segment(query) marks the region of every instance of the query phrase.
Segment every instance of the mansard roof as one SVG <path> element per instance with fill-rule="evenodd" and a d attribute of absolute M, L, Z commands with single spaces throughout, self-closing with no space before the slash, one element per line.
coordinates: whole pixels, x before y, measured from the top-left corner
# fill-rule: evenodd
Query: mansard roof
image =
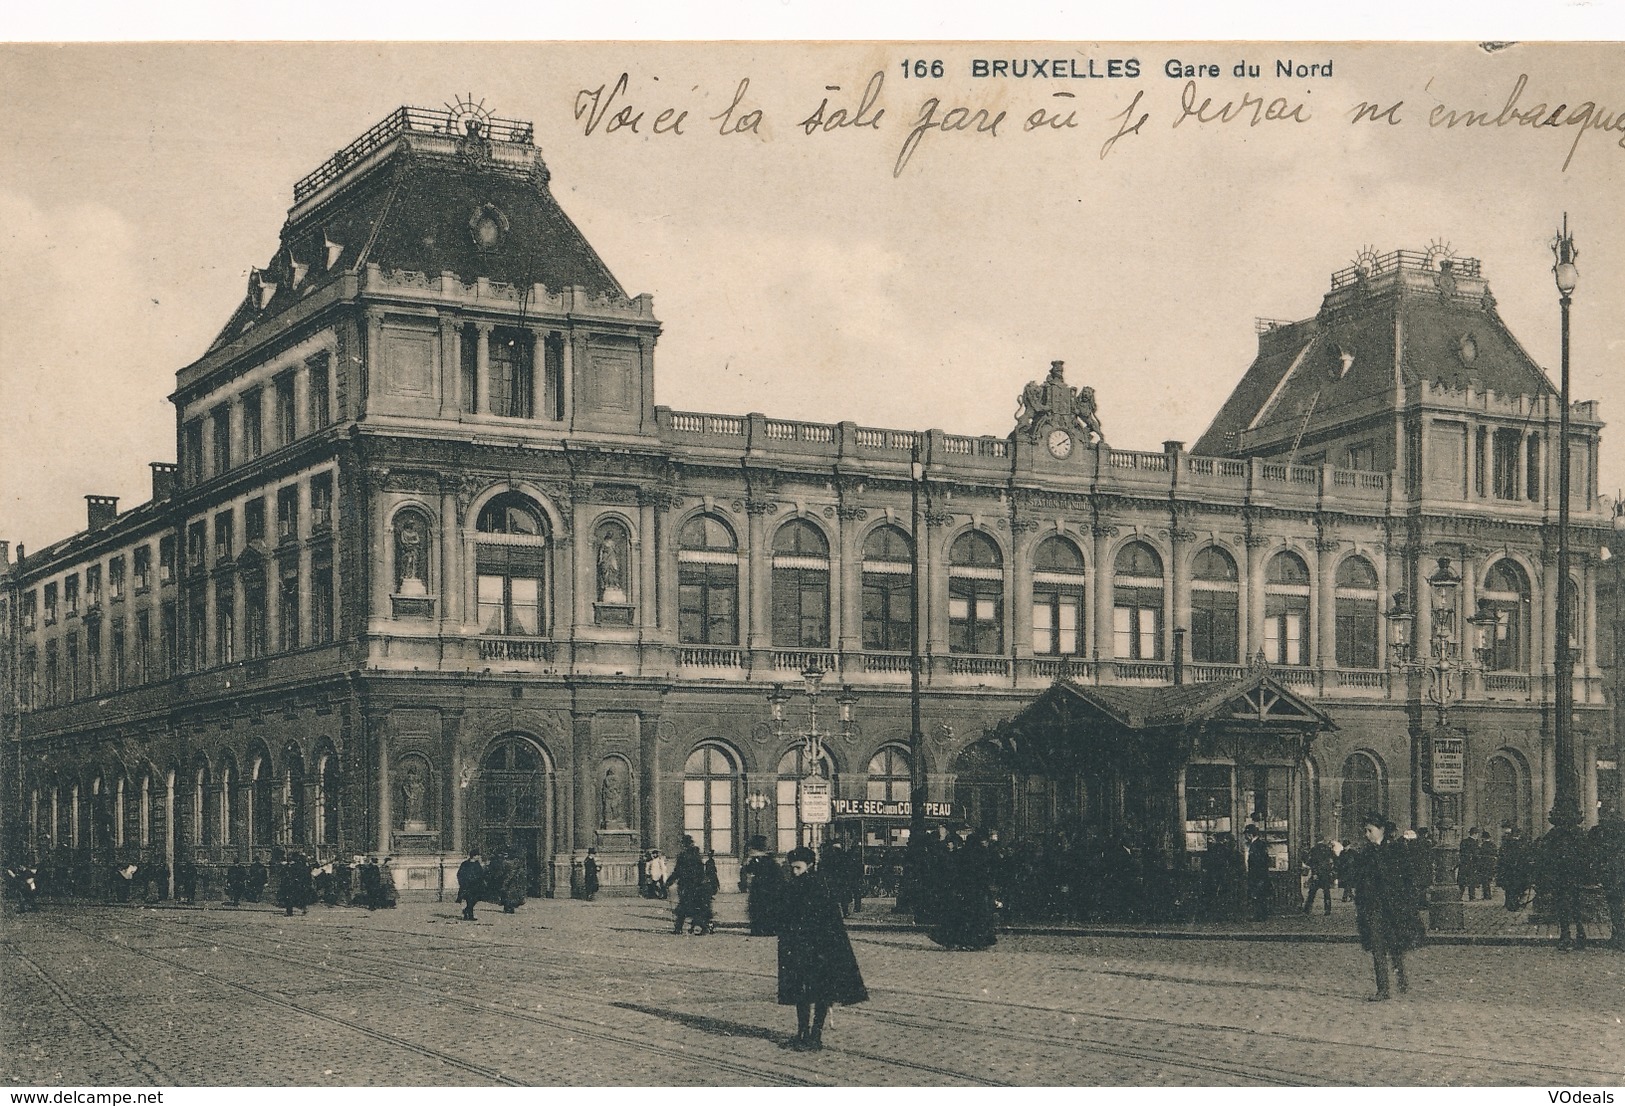
<path fill-rule="evenodd" d="M 589 295 L 625 302 L 627 293 L 549 191 L 549 174 L 528 124 L 487 119 L 465 135 L 456 129 L 460 120 L 447 112 L 402 107 L 295 186 L 295 203 L 282 230 L 277 253 L 251 275 L 248 293 L 210 348 L 216 349 L 263 321 L 291 307 L 318 288 L 373 263 L 385 271 L 419 272 L 434 277 L 449 271 L 470 285 L 480 279 L 527 289 L 540 284 L 553 291 L 582 286 Z"/>
<path fill-rule="evenodd" d="M 1502 322 L 1477 261 L 1402 251 L 1379 258 L 1367 257 L 1360 267 L 1333 275 L 1333 286 L 1316 317 L 1296 322 L 1260 322 L 1258 355 L 1192 451 L 1202 455 L 1231 455 L 1334 432 L 1338 426 L 1400 407 L 1422 382 L 1459 391 L 1494 392 L 1507 396 L 1556 394 L 1552 384 Z"/>

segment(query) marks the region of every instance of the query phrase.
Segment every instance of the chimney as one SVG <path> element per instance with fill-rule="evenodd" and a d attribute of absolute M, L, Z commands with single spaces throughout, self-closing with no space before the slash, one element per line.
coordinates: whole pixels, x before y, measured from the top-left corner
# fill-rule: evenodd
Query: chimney
<path fill-rule="evenodd" d="M 1184 682 L 1184 658 L 1186 629 L 1176 628 L 1173 633 L 1172 684 L 1180 687 Z"/>
<path fill-rule="evenodd" d="M 10 542 L 7 540 L 0 540 L 0 568 L 10 567 Z"/>
<path fill-rule="evenodd" d="M 109 524 L 116 518 L 118 497 L 86 495 L 88 520 L 88 528 L 93 531 L 103 528 Z"/>
<path fill-rule="evenodd" d="M 152 498 L 154 502 L 163 500 L 172 496 L 175 487 L 178 465 L 171 463 L 153 462 L 148 464 L 152 472 Z"/>

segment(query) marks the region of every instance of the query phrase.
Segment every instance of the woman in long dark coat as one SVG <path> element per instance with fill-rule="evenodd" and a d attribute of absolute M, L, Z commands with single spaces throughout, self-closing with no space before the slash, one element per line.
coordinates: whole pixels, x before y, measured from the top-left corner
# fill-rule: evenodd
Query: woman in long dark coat
<path fill-rule="evenodd" d="M 868 996 L 842 918 L 839 903 L 822 878 L 811 871 L 816 858 L 811 848 L 799 847 L 789 854 L 790 877 L 783 882 L 779 895 L 778 926 L 778 1003 L 797 1007 L 797 1033 L 781 1047 L 811 1052 L 822 1048 L 821 1033 L 831 1004 L 848 1005 L 866 1001 Z"/>
<path fill-rule="evenodd" d="M 1356 892 L 1356 918 L 1362 946 L 1372 954 L 1377 992 L 1371 997 L 1374 1002 L 1390 999 L 1389 964 L 1391 960 L 1401 994 L 1409 989 L 1403 954 L 1421 943 L 1422 933 L 1415 904 L 1414 861 L 1408 851 L 1392 833 L 1392 828 L 1381 814 L 1371 814 L 1364 821 L 1367 845 L 1355 852 L 1350 868 Z"/>

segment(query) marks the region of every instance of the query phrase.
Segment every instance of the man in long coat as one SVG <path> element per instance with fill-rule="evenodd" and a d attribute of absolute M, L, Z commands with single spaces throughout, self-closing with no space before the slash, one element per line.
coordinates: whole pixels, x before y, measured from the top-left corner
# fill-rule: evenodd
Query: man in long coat
<path fill-rule="evenodd" d="M 482 885 L 485 872 L 479 848 L 470 849 L 468 856 L 460 865 L 456 875 L 458 886 L 458 893 L 455 901 L 463 904 L 462 917 L 466 920 L 475 920 L 474 908 L 482 893 Z"/>
<path fill-rule="evenodd" d="M 1529 847 L 1519 828 L 1513 827 L 1508 832 L 1502 844 L 1494 876 L 1495 882 L 1500 885 L 1504 893 L 1506 909 L 1512 913 L 1522 908 L 1530 885 L 1530 858 Z"/>
<path fill-rule="evenodd" d="M 525 904 L 527 871 L 523 857 L 515 855 L 510 851 L 505 858 L 502 872 L 501 895 L 501 904 L 505 913 L 515 913 L 518 907 Z"/>
<path fill-rule="evenodd" d="M 741 871 L 741 880 L 747 892 L 747 914 L 751 936 L 772 936 L 775 932 L 775 918 L 779 894 L 782 888 L 783 873 L 774 857 L 767 853 L 765 836 L 751 838 L 748 858 Z"/>
<path fill-rule="evenodd" d="M 1252 909 L 1252 916 L 1255 921 L 1268 920 L 1273 894 L 1273 887 L 1270 876 L 1271 862 L 1268 846 L 1256 826 L 1250 824 L 1244 828 L 1246 847 L 1247 874 L 1246 878 L 1248 896 Z"/>
<path fill-rule="evenodd" d="M 1356 894 L 1356 918 L 1362 946 L 1372 954 L 1377 991 L 1372 1001 L 1388 1000 L 1391 996 L 1389 966 L 1392 962 L 1400 993 L 1409 991 L 1403 953 L 1419 944 L 1422 936 L 1416 907 L 1415 866 L 1407 849 L 1391 835 L 1391 828 L 1383 815 L 1374 813 L 1366 816 L 1364 827 L 1367 844 L 1353 853 L 1349 867 Z"/>
<path fill-rule="evenodd" d="M 704 861 L 691 836 L 685 835 L 672 873 L 668 880 L 678 884 L 678 903 L 674 912 L 674 933 L 681 933 L 686 919 L 692 932 L 702 933 L 707 931 L 711 915 L 711 903 L 714 891 L 711 881 L 706 872 Z"/>
<path fill-rule="evenodd" d="M 1583 831 L 1575 825 L 1554 826 L 1537 844 L 1537 888 L 1551 896 L 1559 929 L 1558 950 L 1585 949 L 1587 943 L 1582 910 L 1582 887 L 1589 881 L 1591 865 L 1590 848 Z M 1571 925 L 1574 933 L 1571 939 Z"/>
<path fill-rule="evenodd" d="M 816 854 L 805 846 L 792 850 L 788 857 L 790 875 L 780 890 L 778 920 L 778 1003 L 797 1007 L 797 1033 L 780 1047 L 813 1052 L 822 1048 L 821 1036 L 830 1005 L 837 1003 L 845 1005 L 866 1001 L 868 994 L 844 926 L 839 904 L 823 880 L 812 871 Z"/>

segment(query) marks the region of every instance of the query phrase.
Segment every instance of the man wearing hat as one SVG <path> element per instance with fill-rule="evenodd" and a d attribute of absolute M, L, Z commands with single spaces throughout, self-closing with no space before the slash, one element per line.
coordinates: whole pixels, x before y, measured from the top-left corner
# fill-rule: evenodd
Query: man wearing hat
<path fill-rule="evenodd" d="M 1356 919 L 1362 945 L 1373 957 L 1376 991 L 1372 1002 L 1390 999 L 1389 965 L 1391 960 L 1401 995 L 1409 991 L 1403 953 L 1420 943 L 1421 929 L 1415 903 L 1414 865 L 1404 846 L 1392 836 L 1392 828 L 1383 815 L 1376 813 L 1365 815 L 1364 830 L 1367 844 L 1356 851 L 1350 866 L 1356 893 Z"/>
<path fill-rule="evenodd" d="M 747 893 L 747 914 L 751 936 L 771 936 L 775 934 L 775 916 L 783 875 L 777 861 L 767 850 L 766 837 L 759 835 L 751 837 L 748 847 L 748 857 L 741 870 L 741 881 Z"/>
<path fill-rule="evenodd" d="M 846 1005 L 866 1001 L 868 996 L 844 924 L 838 902 L 823 880 L 813 872 L 815 853 L 804 845 L 791 851 L 787 858 L 791 876 L 781 886 L 777 916 L 778 940 L 778 1003 L 797 1007 L 797 1033 L 780 1047 L 801 1051 L 815 1051 L 822 1048 L 821 1036 L 830 1006 L 835 1003 Z"/>
<path fill-rule="evenodd" d="M 1271 861 L 1268 846 L 1256 825 L 1250 823 L 1243 829 L 1246 847 L 1247 889 L 1254 921 L 1265 921 L 1269 917 L 1273 888 L 1270 877 Z"/>
<path fill-rule="evenodd" d="M 460 865 L 457 871 L 458 893 L 455 901 L 463 904 L 462 917 L 466 920 L 475 920 L 474 908 L 480 897 L 484 873 L 484 867 L 479 848 L 475 847 L 470 849 L 467 857 Z"/>

